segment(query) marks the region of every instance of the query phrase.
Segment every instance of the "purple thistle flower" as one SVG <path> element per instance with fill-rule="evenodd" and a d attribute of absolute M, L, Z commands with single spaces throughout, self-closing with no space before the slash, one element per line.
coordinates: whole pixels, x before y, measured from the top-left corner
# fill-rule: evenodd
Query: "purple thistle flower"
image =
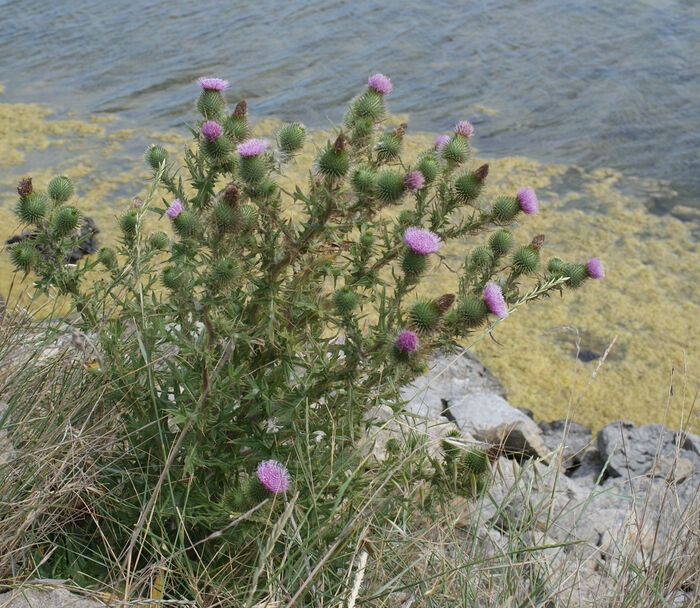
<path fill-rule="evenodd" d="M 501 318 L 508 318 L 508 309 L 502 293 L 501 287 L 495 283 L 491 282 L 485 287 L 483 295 L 484 299 L 491 313 Z"/>
<path fill-rule="evenodd" d="M 455 133 L 462 136 L 466 138 L 470 137 L 474 131 L 474 127 L 472 123 L 466 120 L 462 120 L 457 123 L 455 127 Z"/>
<path fill-rule="evenodd" d="M 416 350 L 418 346 L 418 338 L 416 334 L 409 330 L 403 330 L 398 335 L 396 341 L 396 346 L 398 350 L 409 354 Z"/>
<path fill-rule="evenodd" d="M 248 157 L 257 156 L 266 150 L 268 146 L 268 142 L 266 140 L 256 139 L 251 139 L 242 143 L 237 146 L 237 151 L 241 156 Z"/>
<path fill-rule="evenodd" d="M 530 186 L 519 189 L 517 196 L 520 206 L 524 213 L 531 215 L 536 214 L 538 210 L 538 200 L 534 191 Z"/>
<path fill-rule="evenodd" d="M 171 204 L 166 211 L 166 215 L 172 219 L 176 218 L 182 211 L 183 207 L 180 199 L 175 199 Z"/>
<path fill-rule="evenodd" d="M 198 79 L 198 83 L 202 89 L 207 90 L 222 91 L 228 89 L 230 85 L 229 81 L 217 78 L 212 78 L 202 77 Z"/>
<path fill-rule="evenodd" d="M 424 187 L 425 179 L 420 171 L 412 171 L 404 175 L 403 180 L 405 188 L 411 192 L 416 192 Z"/>
<path fill-rule="evenodd" d="M 404 233 L 404 242 L 413 252 L 424 255 L 435 253 L 440 249 L 442 242 L 439 236 L 429 230 L 415 226 L 407 228 Z"/>
<path fill-rule="evenodd" d="M 586 267 L 588 272 L 589 276 L 594 279 L 599 279 L 604 278 L 605 274 L 603 266 L 599 258 L 593 257 L 587 261 Z"/>
<path fill-rule="evenodd" d="M 222 135 L 223 131 L 221 126 L 215 121 L 209 120 L 204 123 L 201 128 L 201 131 L 204 138 L 211 142 L 217 139 Z"/>
<path fill-rule="evenodd" d="M 275 460 L 266 460 L 260 462 L 257 467 L 257 477 L 261 484 L 269 491 L 275 494 L 286 492 L 290 484 L 290 477 L 287 468 L 281 463 Z"/>
<path fill-rule="evenodd" d="M 440 151 L 449 143 L 451 138 L 449 136 L 445 135 L 441 135 L 436 138 L 434 143 L 435 147 L 436 150 Z"/>
<path fill-rule="evenodd" d="M 392 85 L 390 79 L 381 73 L 378 73 L 373 75 L 368 78 L 368 84 L 369 88 L 374 90 L 382 94 L 382 95 L 386 95 L 392 91 Z"/>

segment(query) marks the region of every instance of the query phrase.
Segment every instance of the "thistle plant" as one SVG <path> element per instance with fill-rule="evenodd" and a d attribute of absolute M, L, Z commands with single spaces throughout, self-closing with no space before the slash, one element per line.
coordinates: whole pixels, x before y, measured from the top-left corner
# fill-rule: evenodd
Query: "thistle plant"
<path fill-rule="evenodd" d="M 111 533 L 114 546 L 129 548 L 142 532 L 142 496 L 150 496 L 160 509 L 163 531 L 185 526 L 192 543 L 217 531 L 228 518 L 268 499 L 266 509 L 279 509 L 302 481 L 304 460 L 310 459 L 327 500 L 305 503 L 314 514 L 306 523 L 332 515 L 347 478 L 333 473 L 333 464 L 352 457 L 369 408 L 378 401 L 402 409 L 397 389 L 420 374 L 431 351 L 486 332 L 520 305 L 604 276 L 596 257 L 585 264 L 552 259 L 543 265 L 541 235 L 516 245 L 516 222 L 538 211 L 538 197 L 527 185 L 512 195 L 487 199 L 488 165 L 469 168 L 474 125 L 460 120 L 451 135 L 442 135 L 411 164 L 401 157 L 408 126 L 386 129 L 389 78 L 377 73 L 354 100 L 333 136 L 318 152 L 307 187 L 287 191 L 278 180 L 305 143 L 306 129 L 299 121 L 283 127 L 272 142 L 253 136 L 242 99 L 230 113 L 225 96 L 229 82 L 214 78 L 200 78 L 199 117 L 191 127 L 193 141 L 180 168 L 157 143 L 146 150 L 145 161 L 154 174 L 149 194 L 139 206 L 126 209 L 118 219 L 119 245 L 77 265 L 65 265 L 65 252 L 76 244 L 81 212 L 70 203 L 75 188 L 66 176 L 54 179 L 39 193 L 28 179 L 19 183 L 16 215 L 33 230 L 31 238 L 11 247 L 10 258 L 19 272 L 36 274 L 36 288 L 70 297 L 76 316 L 75 323 L 99 345 L 105 405 L 119 410 L 130 442 L 114 442 L 103 461 L 128 463 L 131 473 L 127 484 L 116 466 L 104 466 L 102 486 L 112 498 L 113 524 L 86 521 L 68 533 L 87 538 Z M 476 448 L 455 455 L 447 442 L 440 487 L 481 489 L 487 466 L 484 452 Z M 455 292 L 415 297 L 423 279 L 439 261 L 445 243 L 460 243 L 465 263 L 455 276 Z M 259 518 L 216 539 L 246 551 L 257 534 Z M 148 235 L 144 231 L 146 213 L 158 217 L 163 229 Z M 282 213 L 290 203 L 302 208 L 301 219 L 291 220 Z M 217 542 L 202 547 L 216 561 Z M 477 236 L 488 234 L 487 245 L 473 246 Z M 384 210 L 401 206 L 397 219 Z"/>

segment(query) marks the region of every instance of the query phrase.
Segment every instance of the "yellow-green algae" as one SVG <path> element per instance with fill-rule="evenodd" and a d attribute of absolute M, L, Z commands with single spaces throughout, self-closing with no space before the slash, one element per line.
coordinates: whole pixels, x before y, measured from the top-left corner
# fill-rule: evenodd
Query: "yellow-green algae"
<path fill-rule="evenodd" d="M 583 262 L 594 254 L 602 259 L 607 273 L 604 281 L 588 281 L 582 289 L 523 307 L 495 329 L 492 341 L 488 336 L 473 348 L 506 386 L 511 404 L 531 408 L 538 419 L 561 419 L 573 404 L 572 417 L 597 428 L 614 419 L 627 418 L 639 423 L 662 422 L 674 427 L 686 422 L 696 388 L 700 337 L 694 326 L 700 316 L 700 254 L 690 225 L 668 216 L 656 217 L 645 211 L 639 194 L 659 189 L 659 184 L 632 179 L 610 169 L 585 172 L 573 166 L 546 164 L 524 157 L 474 160 L 474 167 L 486 160 L 490 165 L 487 199 L 500 193 L 512 194 L 523 184 L 537 189 L 542 211 L 535 217 L 524 219 L 516 235 L 524 243 L 539 232 L 547 235 L 543 255 Z M 113 244 L 117 237 L 115 217 L 129 205 L 129 196 L 146 194 L 149 175 L 141 160 L 123 155 L 122 145 L 136 133 L 125 129 L 108 131 L 96 121 L 60 120 L 51 118 L 51 111 L 41 106 L 0 104 L 0 153 L 17 164 L 0 175 L 0 221 L 4 227 L 3 239 L 20 229 L 11 211 L 15 200 L 14 185 L 24 174 L 32 174 L 36 187 L 43 187 L 54 174 L 67 173 L 77 182 L 78 205 L 98 222 L 102 244 Z M 305 183 L 317 150 L 333 133 L 312 132 L 303 151 L 293 163 L 291 176 L 280 181 L 285 188 Z M 456 290 L 457 278 L 441 264 L 420 284 L 422 293 L 436 295 Z M 599 361 L 583 363 L 575 359 L 577 334 L 572 328 L 577 328 L 581 347 L 602 353 L 616 336 L 616 343 L 581 400 L 578 399 Z M 59 146 L 62 161 L 45 170 L 31 171 L 19 165 L 29 153 Z M 431 145 L 435 135 L 420 133 L 407 137 L 405 157 L 406 162 Z M 180 135 L 151 133 L 152 138 L 179 157 L 188 140 Z M 441 252 L 451 268 L 459 267 L 469 246 L 448 242 Z M 0 257 L 0 293 L 7 293 L 12 274 L 6 254 Z M 256 134 L 272 136 L 280 123 L 267 119 L 256 126 Z M 668 398 L 672 368 L 675 372 L 675 394 Z M 683 380 L 688 380 L 687 396 L 684 400 Z M 157 226 L 154 219 L 146 229 Z M 106 172 L 115 165 L 123 168 Z"/>

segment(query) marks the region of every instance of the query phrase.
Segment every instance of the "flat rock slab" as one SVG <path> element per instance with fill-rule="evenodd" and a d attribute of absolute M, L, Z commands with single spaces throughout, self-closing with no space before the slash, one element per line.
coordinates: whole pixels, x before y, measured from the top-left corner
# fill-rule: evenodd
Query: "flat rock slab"
<path fill-rule="evenodd" d="M 13 590 L 0 595 L 0 608 L 7 608 L 104 608 L 105 604 L 73 594 L 65 589 L 57 589 L 45 590 L 34 588 L 21 588 L 23 589 Z"/>

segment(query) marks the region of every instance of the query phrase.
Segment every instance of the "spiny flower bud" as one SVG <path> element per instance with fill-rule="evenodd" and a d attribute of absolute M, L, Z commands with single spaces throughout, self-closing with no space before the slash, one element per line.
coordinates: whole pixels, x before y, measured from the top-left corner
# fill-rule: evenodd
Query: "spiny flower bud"
<path fill-rule="evenodd" d="M 250 156 L 241 156 L 239 162 L 239 172 L 242 179 L 249 185 L 255 185 L 260 183 L 267 173 L 267 168 L 263 159 L 258 155 L 254 155 Z"/>
<path fill-rule="evenodd" d="M 554 257 L 549 260 L 547 266 L 547 270 L 552 273 L 561 274 L 562 268 L 564 263 L 559 257 Z"/>
<path fill-rule="evenodd" d="M 361 167 L 353 173 L 351 180 L 351 184 L 354 190 L 359 194 L 369 194 L 374 190 L 375 184 L 375 175 L 373 171 L 367 168 Z"/>
<path fill-rule="evenodd" d="M 99 250 L 97 258 L 99 262 L 107 268 L 110 269 L 116 266 L 116 257 L 111 248 L 103 247 Z"/>
<path fill-rule="evenodd" d="M 197 231 L 199 222 L 197 216 L 193 213 L 187 210 L 182 210 L 173 220 L 173 226 L 177 234 L 181 237 L 185 238 L 193 236 Z"/>
<path fill-rule="evenodd" d="M 458 303 L 456 314 L 458 321 L 468 328 L 475 328 L 483 324 L 486 319 L 488 312 L 488 306 L 484 300 L 472 297 L 466 297 Z"/>
<path fill-rule="evenodd" d="M 350 161 L 347 151 L 345 149 L 346 137 L 342 134 L 337 138 L 332 146 L 328 146 L 321 154 L 317 163 L 319 173 L 325 177 L 335 179 L 340 178 L 346 175 L 349 169 Z"/>
<path fill-rule="evenodd" d="M 583 264 L 567 263 L 562 266 L 560 271 L 563 276 L 570 277 L 566 284 L 570 288 L 579 288 L 588 277 L 588 270 Z"/>
<path fill-rule="evenodd" d="M 419 333 L 425 333 L 430 332 L 436 329 L 440 322 L 442 314 L 436 303 L 432 300 L 417 300 L 410 308 L 408 312 L 408 316 L 411 326 L 415 328 Z"/>
<path fill-rule="evenodd" d="M 54 215 L 53 220 L 53 227 L 56 234 L 61 237 L 66 236 L 74 232 L 78 226 L 81 215 L 78 209 L 72 206 L 68 206 L 59 208 Z"/>
<path fill-rule="evenodd" d="M 237 261 L 231 258 L 226 258 L 216 262 L 213 269 L 212 274 L 213 283 L 219 287 L 226 286 L 235 280 L 239 275 L 239 267 Z"/>
<path fill-rule="evenodd" d="M 483 181 L 487 178 L 489 171 L 489 166 L 488 164 L 484 164 L 477 168 L 474 173 L 475 177 L 481 181 Z"/>
<path fill-rule="evenodd" d="M 15 209 L 15 213 L 24 224 L 39 225 L 45 217 L 48 210 L 49 204 L 48 200 L 42 195 L 33 191 L 28 195 L 20 198 Z"/>
<path fill-rule="evenodd" d="M 138 219 L 137 215 L 134 210 L 129 210 L 122 215 L 119 220 L 119 224 L 122 231 L 126 237 L 130 238 L 135 236 L 137 228 L 138 223 Z"/>
<path fill-rule="evenodd" d="M 333 303 L 338 313 L 342 316 L 347 316 L 355 309 L 359 301 L 359 297 L 357 293 L 347 287 L 336 290 L 333 295 Z"/>
<path fill-rule="evenodd" d="M 33 191 L 32 178 L 28 177 L 20 180 L 17 187 L 17 191 L 20 197 L 26 197 L 30 195 Z"/>
<path fill-rule="evenodd" d="M 375 188 L 375 194 L 378 199 L 385 203 L 396 203 L 401 199 L 405 191 L 405 188 L 402 175 L 392 170 L 385 170 L 380 172 L 377 176 Z"/>
<path fill-rule="evenodd" d="M 375 237 L 370 231 L 366 231 L 361 233 L 359 240 L 360 245 L 365 249 L 369 249 L 375 243 Z"/>
<path fill-rule="evenodd" d="M 67 176 L 60 176 L 52 179 L 47 186 L 47 191 L 51 199 L 60 204 L 65 202 L 72 196 L 74 189 L 72 182 Z"/>
<path fill-rule="evenodd" d="M 446 160 L 456 164 L 460 164 L 466 161 L 469 157 L 469 148 L 464 138 L 456 136 L 451 139 L 442 149 L 442 157 Z"/>
<path fill-rule="evenodd" d="M 197 109 L 205 119 L 217 119 L 221 114 L 225 106 L 225 102 L 223 96 L 218 90 L 204 88 L 197 102 Z"/>
<path fill-rule="evenodd" d="M 492 207 L 491 214 L 494 221 L 501 224 L 510 222 L 517 214 L 520 210 L 520 206 L 516 197 L 500 196 L 494 200 Z"/>
<path fill-rule="evenodd" d="M 153 249 L 160 250 L 167 249 L 169 243 L 169 239 L 167 234 L 163 231 L 159 231 L 152 234 L 149 241 L 150 245 Z"/>
<path fill-rule="evenodd" d="M 402 143 L 402 138 L 395 132 L 390 132 L 382 135 L 376 145 L 375 148 L 378 160 L 384 162 L 397 158 L 400 152 Z"/>
<path fill-rule="evenodd" d="M 162 163 L 167 162 L 168 154 L 164 148 L 158 145 L 153 144 L 148 147 L 145 153 L 145 158 L 148 165 L 155 171 L 157 171 Z"/>
<path fill-rule="evenodd" d="M 229 183 L 226 187 L 222 196 L 222 200 L 230 207 L 236 207 L 240 197 L 240 192 L 237 186 L 233 183 Z"/>
<path fill-rule="evenodd" d="M 184 284 L 184 278 L 179 268 L 175 266 L 171 266 L 164 269 L 161 275 L 161 281 L 165 287 L 173 291 L 180 289 Z"/>
<path fill-rule="evenodd" d="M 512 264 L 515 271 L 519 274 L 530 274 L 535 272 L 539 266 L 540 260 L 539 251 L 533 247 L 529 245 L 520 248 L 515 251 L 512 257 Z"/>
<path fill-rule="evenodd" d="M 225 134 L 236 141 L 241 142 L 245 140 L 248 136 L 249 129 L 245 115 L 239 116 L 234 113 L 224 119 L 222 126 Z"/>
<path fill-rule="evenodd" d="M 255 225 L 257 221 L 258 214 L 257 210 L 255 206 L 249 203 L 241 205 L 239 209 L 240 213 L 242 226 L 242 230 L 247 231 L 251 230 Z"/>
<path fill-rule="evenodd" d="M 477 200 L 483 189 L 483 181 L 478 178 L 474 172 L 465 172 L 458 177 L 455 182 L 455 189 L 457 194 L 457 198 L 464 203 L 468 203 Z"/>
<path fill-rule="evenodd" d="M 490 248 L 496 256 L 501 256 L 506 254 L 512 247 L 514 243 L 513 235 L 510 230 L 502 229 L 492 234 L 489 239 L 488 243 Z"/>
<path fill-rule="evenodd" d="M 433 182 L 437 176 L 438 170 L 438 166 L 436 161 L 433 156 L 428 155 L 423 157 L 419 162 L 417 166 L 417 170 L 421 172 L 421 173 L 425 179 L 425 182 L 429 184 Z"/>
<path fill-rule="evenodd" d="M 272 199 L 276 195 L 278 191 L 278 187 L 277 183 L 273 180 L 265 177 L 257 187 L 257 192 L 262 199 L 267 200 Z"/>
<path fill-rule="evenodd" d="M 423 274 L 427 268 L 427 256 L 413 251 L 407 248 L 404 252 L 401 261 L 401 266 L 403 271 L 408 278 L 413 280 Z"/>
<path fill-rule="evenodd" d="M 413 210 L 409 209 L 403 209 L 400 213 L 397 219 L 399 226 L 403 228 L 407 228 L 416 224 L 417 220 L 416 214 Z"/>
<path fill-rule="evenodd" d="M 220 233 L 234 232 L 241 222 L 239 211 L 235 208 L 222 201 L 213 207 L 212 216 L 214 224 Z"/>
<path fill-rule="evenodd" d="M 355 124 L 358 120 L 364 120 L 371 125 L 384 118 L 386 111 L 384 100 L 382 95 L 372 91 L 368 91 L 356 100 L 352 106 L 349 113 L 349 122 Z"/>
<path fill-rule="evenodd" d="M 492 265 L 494 261 L 494 256 L 491 249 L 482 246 L 476 248 L 472 251 L 471 258 L 471 264 L 475 267 L 480 268 L 484 268 L 488 267 Z"/>
<path fill-rule="evenodd" d="M 38 252 L 34 246 L 34 245 L 26 241 L 22 241 L 10 247 L 10 256 L 12 264 L 18 269 L 27 273 L 32 269 L 38 258 Z"/>
<path fill-rule="evenodd" d="M 279 146 L 282 151 L 288 153 L 292 153 L 300 150 L 303 146 L 306 134 L 304 128 L 298 123 L 293 123 L 282 128 L 278 136 Z"/>
<path fill-rule="evenodd" d="M 470 473 L 478 477 L 486 472 L 488 465 L 488 457 L 485 451 L 474 448 L 468 448 L 461 457 L 461 463 L 469 474 Z"/>

